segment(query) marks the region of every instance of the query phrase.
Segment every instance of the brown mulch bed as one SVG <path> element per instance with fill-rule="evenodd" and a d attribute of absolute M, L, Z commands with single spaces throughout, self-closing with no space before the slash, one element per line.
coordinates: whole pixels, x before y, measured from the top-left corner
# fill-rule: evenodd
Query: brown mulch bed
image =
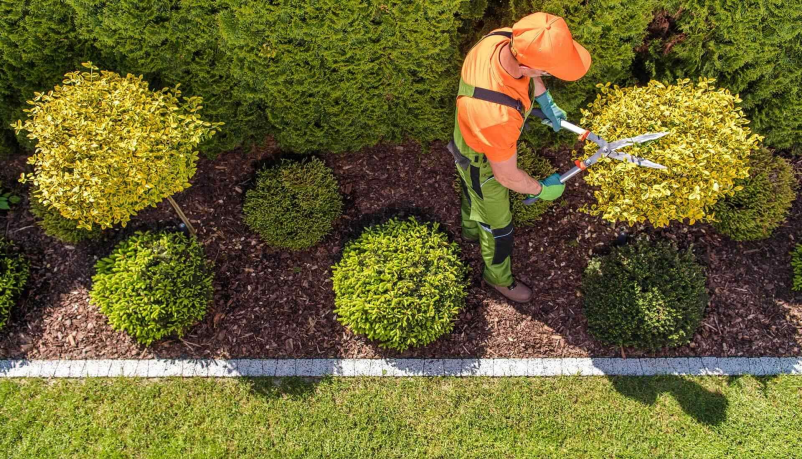
<path fill-rule="evenodd" d="M 426 154 L 414 145 L 375 147 L 351 154 L 321 156 L 334 169 L 346 200 L 346 212 L 336 223 L 333 233 L 316 247 L 292 254 L 267 248 L 242 222 L 240 208 L 257 169 L 275 160 L 278 154 L 274 147 L 233 151 L 213 160 L 202 159 L 191 188 L 175 197 L 196 227 L 216 270 L 214 303 L 206 318 L 182 338 L 166 339 L 146 349 L 123 333 L 113 331 L 88 297 L 95 260 L 108 254 L 116 243 L 136 230 L 176 227 L 178 220 L 167 202 L 141 212 L 125 229 L 110 230 L 103 241 L 68 246 L 46 236 L 35 224 L 25 202 L 6 216 L 5 234 L 17 243 L 32 262 L 32 277 L 5 330 L 0 331 L 0 358 L 26 358 L 329 357 L 544 357 L 643 355 L 674 356 L 802 356 L 802 296 L 791 292 L 790 250 L 802 237 L 802 200 L 797 200 L 790 219 L 767 242 L 735 243 L 715 233 L 709 225 L 674 225 L 666 229 L 638 228 L 629 233 L 645 232 L 675 240 L 682 248 L 691 246 L 707 270 L 711 300 L 704 320 L 691 345 L 649 354 L 603 346 L 589 336 L 582 310 L 581 273 L 592 255 L 605 252 L 616 240 L 619 230 L 578 210 L 593 198 L 582 180 L 569 182 L 565 197 L 533 227 L 517 229 L 513 264 L 516 277 L 534 287 L 536 298 L 528 305 L 512 304 L 482 284 L 478 247 L 459 239 L 459 199 L 453 188 L 454 163 L 443 145 L 436 144 Z M 382 349 L 342 327 L 334 317 L 331 271 L 343 246 L 366 225 L 394 216 L 412 215 L 441 222 L 443 229 L 463 247 L 465 260 L 473 267 L 468 301 L 451 334 L 426 347 L 398 353 Z M 7 161 L 0 175 L 3 184 L 12 185 L 26 167 L 24 157 Z M 563 170 L 570 166 L 568 151 L 542 152 Z M 802 159 L 795 159 L 795 169 L 802 174 Z"/>

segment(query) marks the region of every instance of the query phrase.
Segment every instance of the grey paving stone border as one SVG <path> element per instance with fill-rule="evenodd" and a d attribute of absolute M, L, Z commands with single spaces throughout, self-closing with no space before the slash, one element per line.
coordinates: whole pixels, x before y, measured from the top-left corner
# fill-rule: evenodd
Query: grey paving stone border
<path fill-rule="evenodd" d="M 312 377 L 334 376 L 341 377 L 355 377 L 359 376 L 386 377 L 486 376 L 493 377 L 603 376 L 608 375 L 643 376 L 666 375 L 720 376 L 727 375 L 802 375 L 802 357 L 780 358 L 769 357 L 743 358 L 692 357 L 688 358 L 540 358 L 518 359 L 236 359 L 226 360 L 204 359 L 175 360 L 167 359 L 143 360 L 0 360 L 0 378 L 18 378 L 22 377 L 51 378 L 129 377 L 151 378 L 174 377 L 287 377 L 291 376 Z"/>

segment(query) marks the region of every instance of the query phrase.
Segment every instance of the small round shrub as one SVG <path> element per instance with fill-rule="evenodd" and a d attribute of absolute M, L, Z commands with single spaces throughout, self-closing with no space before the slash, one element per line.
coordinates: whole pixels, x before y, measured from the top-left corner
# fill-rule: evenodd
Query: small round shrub
<path fill-rule="evenodd" d="M 652 243 L 642 240 L 615 250 L 609 255 L 593 259 L 585 271 L 582 283 L 585 310 L 590 333 L 601 341 L 609 344 L 649 349 L 682 345 L 690 342 L 696 329 L 700 324 L 708 299 L 705 287 L 705 275 L 690 251 L 680 252 L 668 243 Z"/>
<path fill-rule="evenodd" d="M 4 238 L 0 237 L 0 329 L 4 328 L 9 318 L 11 309 L 22 291 L 29 277 L 29 263 L 22 255 L 18 253 L 13 243 Z"/>
<path fill-rule="evenodd" d="M 750 158 L 750 169 L 748 178 L 736 181 L 734 185 L 744 187 L 733 195 L 717 202 L 713 208 L 715 220 L 711 223 L 716 230 L 734 240 L 758 240 L 770 237 L 772 232 L 785 220 L 796 197 L 795 188 L 797 184 L 793 168 L 785 159 L 773 155 L 765 148 L 753 152 Z"/>
<path fill-rule="evenodd" d="M 802 244 L 798 244 L 792 254 L 793 280 L 793 290 L 802 291 Z"/>
<path fill-rule="evenodd" d="M 467 269 L 460 259 L 458 245 L 448 242 L 445 234 L 439 231 L 436 223 L 430 226 L 411 218 L 407 220 L 393 219 L 384 224 L 369 228 L 357 239 L 345 247 L 342 260 L 333 268 L 333 284 L 338 321 L 356 333 L 365 335 L 370 339 L 379 341 L 380 346 L 403 351 L 412 346 L 424 346 L 452 330 L 454 321 L 465 302 Z"/>
<path fill-rule="evenodd" d="M 99 260 L 95 267 L 97 272 L 93 279 L 94 284 L 90 294 L 91 299 L 108 318 L 111 325 L 115 330 L 125 331 L 141 343 L 146 345 L 174 333 L 181 337 L 188 328 L 202 319 L 206 313 L 213 293 L 211 264 L 206 260 L 202 246 L 198 241 L 181 233 L 166 233 L 138 232 L 117 246 L 109 257 Z"/>
<path fill-rule="evenodd" d="M 525 205 L 523 202 L 524 196 L 511 190 L 510 195 L 514 226 L 519 227 L 525 227 L 533 225 L 553 204 L 553 202 L 541 200 L 531 205 Z M 535 179 L 542 179 L 556 172 L 556 168 L 545 158 L 541 156 L 534 151 L 526 144 L 520 143 L 518 149 L 518 167 L 526 172 Z"/>
<path fill-rule="evenodd" d="M 260 171 L 257 177 L 256 186 L 247 192 L 244 207 L 245 222 L 253 230 L 270 246 L 293 250 L 299 250 L 312 247 L 331 231 L 334 220 L 341 215 L 343 205 L 337 182 L 332 171 L 319 159 L 313 158 L 299 162 L 283 160 L 279 165 Z"/>
<path fill-rule="evenodd" d="M 49 207 L 41 203 L 33 193 L 29 195 L 30 211 L 37 218 L 36 223 L 44 230 L 47 235 L 55 238 L 63 242 L 73 244 L 86 240 L 98 239 L 101 235 L 103 230 L 98 226 L 93 226 L 92 231 L 78 226 L 79 222 L 64 217 L 56 210 Z"/>

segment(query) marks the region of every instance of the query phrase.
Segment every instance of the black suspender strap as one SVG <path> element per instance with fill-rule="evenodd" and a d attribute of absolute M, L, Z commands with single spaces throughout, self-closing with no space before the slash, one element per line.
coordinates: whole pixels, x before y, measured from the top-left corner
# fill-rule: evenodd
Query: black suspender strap
<path fill-rule="evenodd" d="M 513 108 L 523 114 L 524 110 L 523 104 L 518 100 L 503 93 L 479 87 L 474 88 L 473 98 L 503 105 Z"/>
<path fill-rule="evenodd" d="M 503 36 L 509 39 L 512 39 L 512 32 L 504 31 L 497 31 L 487 34 L 482 38 L 486 38 L 492 36 Z"/>

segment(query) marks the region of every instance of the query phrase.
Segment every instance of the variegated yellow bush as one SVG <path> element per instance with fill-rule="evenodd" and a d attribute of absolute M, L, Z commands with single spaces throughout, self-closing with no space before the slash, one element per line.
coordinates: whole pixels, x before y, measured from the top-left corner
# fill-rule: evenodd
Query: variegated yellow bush
<path fill-rule="evenodd" d="M 193 97 L 179 101 L 179 88 L 152 91 L 141 77 L 130 75 L 123 77 L 113 72 L 101 71 L 90 63 L 85 63 L 89 71 L 68 73 L 62 84 L 47 93 L 36 93 L 25 121 L 19 121 L 13 126 L 37 142 L 36 152 L 27 161 L 34 166 L 33 174 L 23 175 L 22 181 L 33 183 L 39 201 L 69 219 L 75 220 L 80 228 L 92 229 L 94 224 L 106 228 L 118 223 L 125 225 L 136 212 L 190 186 L 189 181 L 196 171 L 197 145 L 218 131 L 220 124 L 205 122 L 200 118 L 201 98 Z"/>
<path fill-rule="evenodd" d="M 583 110 L 582 124 L 610 142 L 648 132 L 668 131 L 670 134 L 651 144 L 627 147 L 625 152 L 643 157 L 666 166 L 667 170 L 650 169 L 611 159 L 603 159 L 584 174 L 587 184 L 599 187 L 595 192 L 596 203 L 583 210 L 612 222 L 624 221 L 630 224 L 647 221 L 658 227 L 668 225 L 670 221 L 688 219 L 689 223 L 713 218 L 708 209 L 720 199 L 739 190 L 734 181 L 747 177 L 750 152 L 757 149 L 762 137 L 751 133 L 739 104 L 741 99 L 727 90 L 714 88 L 712 79 L 700 79 L 697 84 L 685 79 L 672 86 L 653 81 L 644 87 L 620 88 L 616 86 L 598 85 L 601 92 L 587 110 Z M 596 145 L 587 143 L 583 159 L 596 152 Z"/>

